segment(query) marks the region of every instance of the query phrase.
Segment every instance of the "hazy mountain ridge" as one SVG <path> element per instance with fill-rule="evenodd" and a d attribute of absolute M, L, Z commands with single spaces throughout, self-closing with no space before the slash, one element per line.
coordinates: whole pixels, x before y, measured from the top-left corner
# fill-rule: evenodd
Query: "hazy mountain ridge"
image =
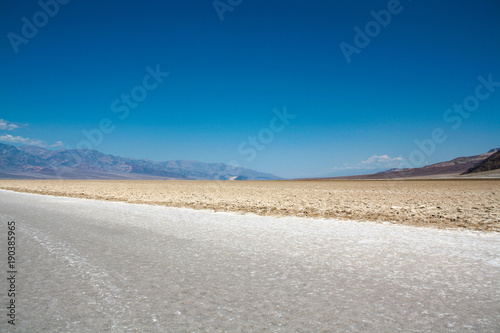
<path fill-rule="evenodd" d="M 392 169 L 373 174 L 339 177 L 334 177 L 340 179 L 387 179 L 408 178 L 431 177 L 457 176 L 481 163 L 496 153 L 500 151 L 500 148 L 490 149 L 487 153 L 465 157 L 459 157 L 451 160 L 430 165 L 418 168 Z"/>
<path fill-rule="evenodd" d="M 481 172 L 485 172 L 500 169 L 500 149 L 496 149 L 498 150 L 492 155 L 487 158 L 473 167 L 462 173 L 462 175 L 471 174 Z"/>
<path fill-rule="evenodd" d="M 171 161 L 159 162 L 108 155 L 95 150 L 87 150 L 65 149 L 57 151 L 52 151 L 39 147 L 26 145 L 17 147 L 0 143 L 0 178 L 26 178 L 99 179 L 158 179 L 213 180 L 272 180 L 281 178 L 274 175 L 240 167 L 235 167 L 222 163 L 205 163 L 197 161 Z"/>

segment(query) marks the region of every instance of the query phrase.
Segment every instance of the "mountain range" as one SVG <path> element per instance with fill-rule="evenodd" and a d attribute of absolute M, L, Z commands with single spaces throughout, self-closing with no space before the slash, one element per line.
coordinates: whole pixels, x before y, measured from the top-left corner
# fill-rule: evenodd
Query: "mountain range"
<path fill-rule="evenodd" d="M 476 165 L 470 168 L 461 175 L 465 175 L 478 173 L 491 171 L 495 170 L 500 169 L 500 149 L 498 149 L 495 153 Z"/>
<path fill-rule="evenodd" d="M 337 179 L 392 179 L 415 178 L 438 178 L 453 177 L 484 171 L 491 171 L 499 168 L 500 164 L 498 160 L 500 155 L 500 148 L 495 148 L 485 153 L 477 155 L 465 157 L 459 157 L 449 161 L 437 163 L 430 165 L 418 168 L 390 169 L 389 170 L 377 173 L 365 175 L 334 177 Z"/>
<path fill-rule="evenodd" d="M 197 161 L 187 161 L 183 160 L 175 161 L 158 162 L 142 159 L 125 158 L 101 153 L 95 150 L 89 150 L 65 149 L 54 151 L 35 146 L 26 145 L 17 147 L 0 143 L 0 179 L 167 179 L 190 180 L 276 180 L 281 178 L 272 174 L 260 172 L 246 168 L 233 166 L 222 163 L 205 163 Z"/>
<path fill-rule="evenodd" d="M 54 151 L 36 146 L 26 145 L 17 147 L 0 143 L 0 179 L 133 179 L 144 180 L 148 179 L 157 180 L 165 179 L 188 180 L 274 180 L 283 179 L 275 175 L 221 163 L 207 163 L 183 160 L 158 162 L 142 159 L 127 158 L 104 154 L 95 150 L 89 150 L 65 149 Z M 391 179 L 414 178 L 438 178 L 453 177 L 461 175 L 470 176 L 479 173 L 497 173 L 500 168 L 500 148 L 495 148 L 483 154 L 459 158 L 418 168 L 392 169 L 374 174 L 353 176 L 335 177 L 337 179 Z"/>

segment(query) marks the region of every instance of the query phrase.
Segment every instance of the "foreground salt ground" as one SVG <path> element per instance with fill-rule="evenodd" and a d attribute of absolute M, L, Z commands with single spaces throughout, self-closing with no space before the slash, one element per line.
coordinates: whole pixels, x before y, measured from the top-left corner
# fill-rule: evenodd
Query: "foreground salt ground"
<path fill-rule="evenodd" d="M 297 218 L 279 218 L 112 202 L 57 197 L 0 191 L 0 217 L 4 222 L 0 235 L 2 242 L 6 237 L 6 221 L 15 220 L 18 227 L 18 324 L 14 330 L 2 318 L 0 330 L 25 332 L 42 331 L 90 332 L 101 331 L 187 332 L 264 331 L 291 332 L 319 331 L 384 332 L 498 332 L 500 328 L 500 235 L 493 233 L 442 230 L 346 221 Z M 1 277 L 2 303 L 6 305 L 6 279 Z M 7 265 L 2 255 L 2 268 Z"/>

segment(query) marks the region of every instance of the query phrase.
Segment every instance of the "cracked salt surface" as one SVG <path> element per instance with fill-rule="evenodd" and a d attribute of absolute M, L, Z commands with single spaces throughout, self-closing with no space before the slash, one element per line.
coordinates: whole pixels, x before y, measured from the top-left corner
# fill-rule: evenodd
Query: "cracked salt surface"
<path fill-rule="evenodd" d="M 20 265 L 19 324 L 17 331 L 85 331 L 311 331 L 458 332 L 469 331 L 498 332 L 500 328 L 500 235 L 492 233 L 438 230 L 376 223 L 296 218 L 278 218 L 79 199 L 64 198 L 0 191 L 0 218 L 16 220 L 19 226 L 21 261 Z M 2 320 L 0 331 L 10 331 Z"/>

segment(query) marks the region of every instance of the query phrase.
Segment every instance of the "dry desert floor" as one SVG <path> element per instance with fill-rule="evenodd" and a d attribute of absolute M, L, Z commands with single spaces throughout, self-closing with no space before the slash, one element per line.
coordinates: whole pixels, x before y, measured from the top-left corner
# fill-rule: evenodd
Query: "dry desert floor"
<path fill-rule="evenodd" d="M 248 181 L 173 181 L 53 180 L 0 180 L 0 188 L 22 192 L 72 197 L 179 207 L 248 213 L 263 215 L 345 219 L 354 220 L 387 222 L 400 224 L 441 228 L 452 228 L 500 232 L 500 180 L 481 180 L 380 180 L 376 181 L 338 180 Z"/>

